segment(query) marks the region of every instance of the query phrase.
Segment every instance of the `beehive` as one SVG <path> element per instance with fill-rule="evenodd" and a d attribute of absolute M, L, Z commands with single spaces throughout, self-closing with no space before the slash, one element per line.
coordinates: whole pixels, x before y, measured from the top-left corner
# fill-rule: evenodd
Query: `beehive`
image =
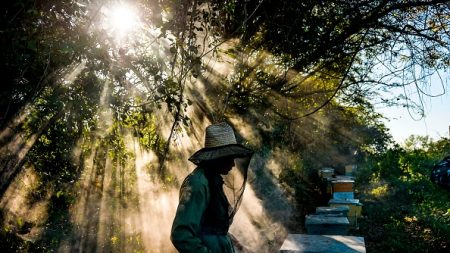
<path fill-rule="evenodd" d="M 278 253 L 304 253 L 308 252 L 321 253 L 366 253 L 365 242 L 363 237 L 348 236 L 336 235 L 318 235 L 296 234 L 289 234 L 283 243 Z"/>
<path fill-rule="evenodd" d="M 331 207 L 344 206 L 348 206 L 349 208 L 348 217 L 351 226 L 356 227 L 358 218 L 361 217 L 362 208 L 362 204 L 361 203 L 360 204 L 358 199 L 330 199 L 328 203 Z"/>
<path fill-rule="evenodd" d="M 336 199 L 354 199 L 354 193 L 352 192 L 333 192 L 333 198 Z"/>
<path fill-rule="evenodd" d="M 347 217 L 345 217 L 338 215 L 329 215 L 323 214 L 319 215 L 317 214 L 315 215 L 307 215 L 305 218 L 305 226 L 308 234 L 313 234 L 320 235 L 318 234 L 329 235 L 347 235 L 350 223 Z"/>
<path fill-rule="evenodd" d="M 353 188 L 354 180 L 335 180 L 331 182 L 332 184 L 332 192 L 353 192 Z"/>
<path fill-rule="evenodd" d="M 323 168 L 321 169 L 320 169 L 318 173 L 319 173 L 319 177 L 322 179 L 325 179 L 333 176 L 334 174 L 334 169 L 332 168 Z"/>
<path fill-rule="evenodd" d="M 349 211 L 349 207 L 347 206 L 327 207 L 323 206 L 321 207 L 317 207 L 316 210 L 316 214 L 335 214 L 345 216 L 347 216 Z"/>

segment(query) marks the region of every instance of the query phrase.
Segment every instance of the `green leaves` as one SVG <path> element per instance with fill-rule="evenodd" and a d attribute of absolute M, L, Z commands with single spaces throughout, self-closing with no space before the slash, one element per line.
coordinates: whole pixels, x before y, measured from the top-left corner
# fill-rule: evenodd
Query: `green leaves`
<path fill-rule="evenodd" d="M 429 176 L 433 165 L 437 160 L 433 157 L 449 150 L 444 150 L 439 142 L 449 140 L 444 139 L 437 141 L 429 141 L 426 147 L 416 147 L 412 149 L 392 148 L 376 157 L 369 157 L 367 170 L 375 173 L 370 181 L 363 181 L 369 179 L 358 177 L 358 189 L 361 195 L 360 199 L 364 204 L 363 210 L 366 217 L 360 221 L 361 227 L 359 231 L 364 235 L 366 241 L 374 252 L 395 252 L 399 251 L 418 252 L 437 252 L 444 247 L 448 247 L 448 240 L 450 233 L 450 219 L 444 215 L 450 206 L 448 200 L 450 194 L 446 189 L 441 189 L 430 181 Z M 383 195 L 377 195 L 380 191 L 379 183 L 388 189 Z M 389 240 L 379 240 L 382 238 L 389 238 Z M 375 163 L 372 168 L 370 162 Z"/>

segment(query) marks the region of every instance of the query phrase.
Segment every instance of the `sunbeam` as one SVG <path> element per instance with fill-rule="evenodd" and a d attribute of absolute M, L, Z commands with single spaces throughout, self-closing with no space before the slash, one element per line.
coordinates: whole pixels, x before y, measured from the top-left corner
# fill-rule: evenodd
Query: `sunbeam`
<path fill-rule="evenodd" d="M 172 246 L 166 243 L 170 235 L 171 219 L 175 214 L 176 202 L 178 195 L 177 191 L 172 188 L 167 188 L 162 185 L 149 174 L 149 170 L 156 165 L 155 160 L 155 155 L 140 149 L 137 142 L 135 142 L 136 158 L 137 190 L 139 195 L 139 217 L 138 222 L 143 242 L 146 249 L 151 249 L 160 252 L 176 252 Z"/>

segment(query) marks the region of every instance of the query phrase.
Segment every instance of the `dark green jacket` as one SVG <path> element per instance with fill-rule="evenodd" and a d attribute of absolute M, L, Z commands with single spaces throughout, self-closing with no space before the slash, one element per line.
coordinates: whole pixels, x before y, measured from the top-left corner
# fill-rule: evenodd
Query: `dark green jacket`
<path fill-rule="evenodd" d="M 230 237 L 227 235 L 229 226 L 228 211 L 229 205 L 222 190 L 215 190 L 222 188 L 223 181 L 220 175 L 212 176 L 206 176 L 203 168 L 198 167 L 186 178 L 181 187 L 179 205 L 177 209 L 175 218 L 172 225 L 171 238 L 172 242 L 179 252 L 184 253 L 201 253 L 205 252 L 218 253 L 232 253 L 234 251 Z"/>

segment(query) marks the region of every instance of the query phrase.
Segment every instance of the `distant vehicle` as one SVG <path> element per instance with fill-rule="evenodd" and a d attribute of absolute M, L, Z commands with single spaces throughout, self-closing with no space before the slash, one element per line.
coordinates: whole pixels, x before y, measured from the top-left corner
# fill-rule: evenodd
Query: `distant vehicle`
<path fill-rule="evenodd" d="M 433 168 L 431 174 L 431 180 L 437 184 L 446 187 L 450 188 L 450 156 L 446 156 L 446 157 L 436 164 Z"/>

